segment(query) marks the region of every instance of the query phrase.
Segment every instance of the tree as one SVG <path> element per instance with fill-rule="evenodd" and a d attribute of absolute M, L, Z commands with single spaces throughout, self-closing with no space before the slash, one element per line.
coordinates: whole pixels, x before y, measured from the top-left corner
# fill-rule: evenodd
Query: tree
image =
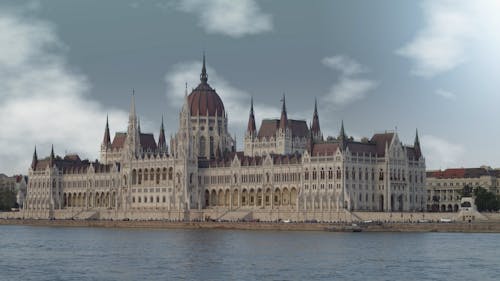
<path fill-rule="evenodd" d="M 474 191 L 475 199 L 475 203 L 477 207 L 478 211 L 498 211 L 500 208 L 500 201 L 498 197 L 494 193 L 490 192 L 484 188 L 480 187 L 477 187 Z"/>
<path fill-rule="evenodd" d="M 7 188 L 1 188 L 0 191 L 0 211 L 9 211 L 16 206 L 16 194 L 14 190 Z"/>

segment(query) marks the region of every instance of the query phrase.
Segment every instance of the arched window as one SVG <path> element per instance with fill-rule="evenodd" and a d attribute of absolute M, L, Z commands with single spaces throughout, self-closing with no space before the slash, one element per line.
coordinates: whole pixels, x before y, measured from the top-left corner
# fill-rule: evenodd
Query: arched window
<path fill-rule="evenodd" d="M 307 168 L 304 174 L 304 178 L 305 180 L 309 180 L 309 172 Z"/>
<path fill-rule="evenodd" d="M 152 167 L 150 170 L 150 180 L 153 181 L 154 181 L 154 170 Z"/>
<path fill-rule="evenodd" d="M 173 179 L 173 169 L 171 166 L 168 171 L 168 179 L 171 180 Z"/>
<path fill-rule="evenodd" d="M 142 171 L 143 170 L 139 169 L 138 174 L 138 183 L 139 185 L 142 184 Z"/>
<path fill-rule="evenodd" d="M 313 170 L 312 176 L 313 180 L 316 180 L 317 178 L 317 173 L 315 167 Z"/>
<path fill-rule="evenodd" d="M 162 180 L 165 181 L 166 179 L 167 173 L 167 169 L 165 168 L 163 168 L 162 173 Z"/>
<path fill-rule="evenodd" d="M 321 180 L 325 179 L 325 175 L 324 168 L 321 168 L 320 174 L 320 178 Z"/>
<path fill-rule="evenodd" d="M 156 184 L 159 184 L 160 182 L 160 170 L 161 169 L 157 168 L 156 173 Z"/>
<path fill-rule="evenodd" d="M 341 179 L 341 172 L 340 168 L 337 168 L 336 174 L 336 178 L 339 179 Z"/>
<path fill-rule="evenodd" d="M 380 181 L 384 180 L 384 174 L 383 169 L 380 169 L 379 174 L 379 179 Z"/>
<path fill-rule="evenodd" d="M 148 181 L 148 169 L 144 169 L 144 171 L 143 178 L 144 182 Z"/>
<path fill-rule="evenodd" d="M 210 138 L 210 157 L 214 157 L 215 152 L 214 151 L 214 139 L 212 135 Z"/>
<path fill-rule="evenodd" d="M 199 155 L 203 157 L 204 155 L 205 157 L 205 151 L 206 151 L 205 147 L 206 145 L 206 141 L 204 136 L 201 136 L 199 142 Z"/>

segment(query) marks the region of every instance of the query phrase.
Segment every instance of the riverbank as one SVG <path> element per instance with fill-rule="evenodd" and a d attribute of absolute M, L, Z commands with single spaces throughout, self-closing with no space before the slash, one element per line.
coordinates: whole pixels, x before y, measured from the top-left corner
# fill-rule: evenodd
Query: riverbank
<path fill-rule="evenodd" d="M 0 219 L 0 225 L 17 225 L 38 226 L 61 227 L 93 227 L 116 228 L 144 228 L 167 229 L 220 229 L 243 230 L 269 230 L 292 231 L 318 231 L 351 232 L 355 229 L 364 232 L 451 232 L 474 233 L 500 233 L 500 222 L 484 222 L 462 223 L 455 222 L 449 223 L 377 223 L 360 224 L 353 228 L 351 224 L 313 223 L 295 223 L 247 222 L 183 222 L 161 221 L 122 221 L 100 220 L 54 220 L 12 219 Z"/>

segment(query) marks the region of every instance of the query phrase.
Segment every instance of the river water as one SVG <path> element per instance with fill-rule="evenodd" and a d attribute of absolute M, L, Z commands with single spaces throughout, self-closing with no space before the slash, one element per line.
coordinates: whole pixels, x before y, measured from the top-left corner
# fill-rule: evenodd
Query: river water
<path fill-rule="evenodd" d="M 260 231 L 210 230 L 107 229 L 103 228 L 6 226 L 0 226 L 0 280 L 441 280 L 500 280 L 500 234 L 422 233 L 351 233 Z"/>

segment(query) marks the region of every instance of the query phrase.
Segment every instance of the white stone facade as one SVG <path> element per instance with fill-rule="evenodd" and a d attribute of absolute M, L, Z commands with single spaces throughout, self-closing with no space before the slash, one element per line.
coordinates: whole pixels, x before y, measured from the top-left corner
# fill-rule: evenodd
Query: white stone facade
<path fill-rule="evenodd" d="M 52 217 L 55 212 L 67 211 L 73 217 L 90 217 L 97 211 L 112 217 L 114 212 L 122 217 L 142 213 L 158 213 L 153 217 L 200 218 L 202 212 L 224 214 L 229 212 L 245 214 L 249 211 L 269 212 L 269 217 L 276 213 L 301 213 L 300 217 L 312 217 L 306 214 L 352 211 L 421 211 L 426 207 L 425 178 L 425 160 L 421 153 L 417 136 L 413 147 L 402 145 L 396 133 L 375 134 L 370 140 L 359 142 L 347 137 L 343 127 L 338 137 L 324 141 L 319 126 L 319 119 L 315 108 L 311 129 L 305 121 L 287 120 L 284 98 L 281 118 L 262 125 L 259 132 L 251 122 L 253 117 L 253 105 L 243 152 L 235 152 L 236 142 L 228 132 L 228 120 L 221 100 L 207 82 L 207 74 L 203 66 L 200 85 L 186 96 L 180 115 L 178 131 L 170 141 L 170 151 L 165 142 L 163 121 L 157 143 L 152 135 L 141 133 L 137 119 L 134 96 L 131 103 L 127 133 L 117 133 L 111 143 L 108 124 L 100 151 L 100 162 L 91 162 L 80 159 L 77 155 L 57 156 L 52 152 L 49 158 L 39 159 L 35 151 L 30 169 L 26 201 L 23 212 L 26 217 Z"/>

